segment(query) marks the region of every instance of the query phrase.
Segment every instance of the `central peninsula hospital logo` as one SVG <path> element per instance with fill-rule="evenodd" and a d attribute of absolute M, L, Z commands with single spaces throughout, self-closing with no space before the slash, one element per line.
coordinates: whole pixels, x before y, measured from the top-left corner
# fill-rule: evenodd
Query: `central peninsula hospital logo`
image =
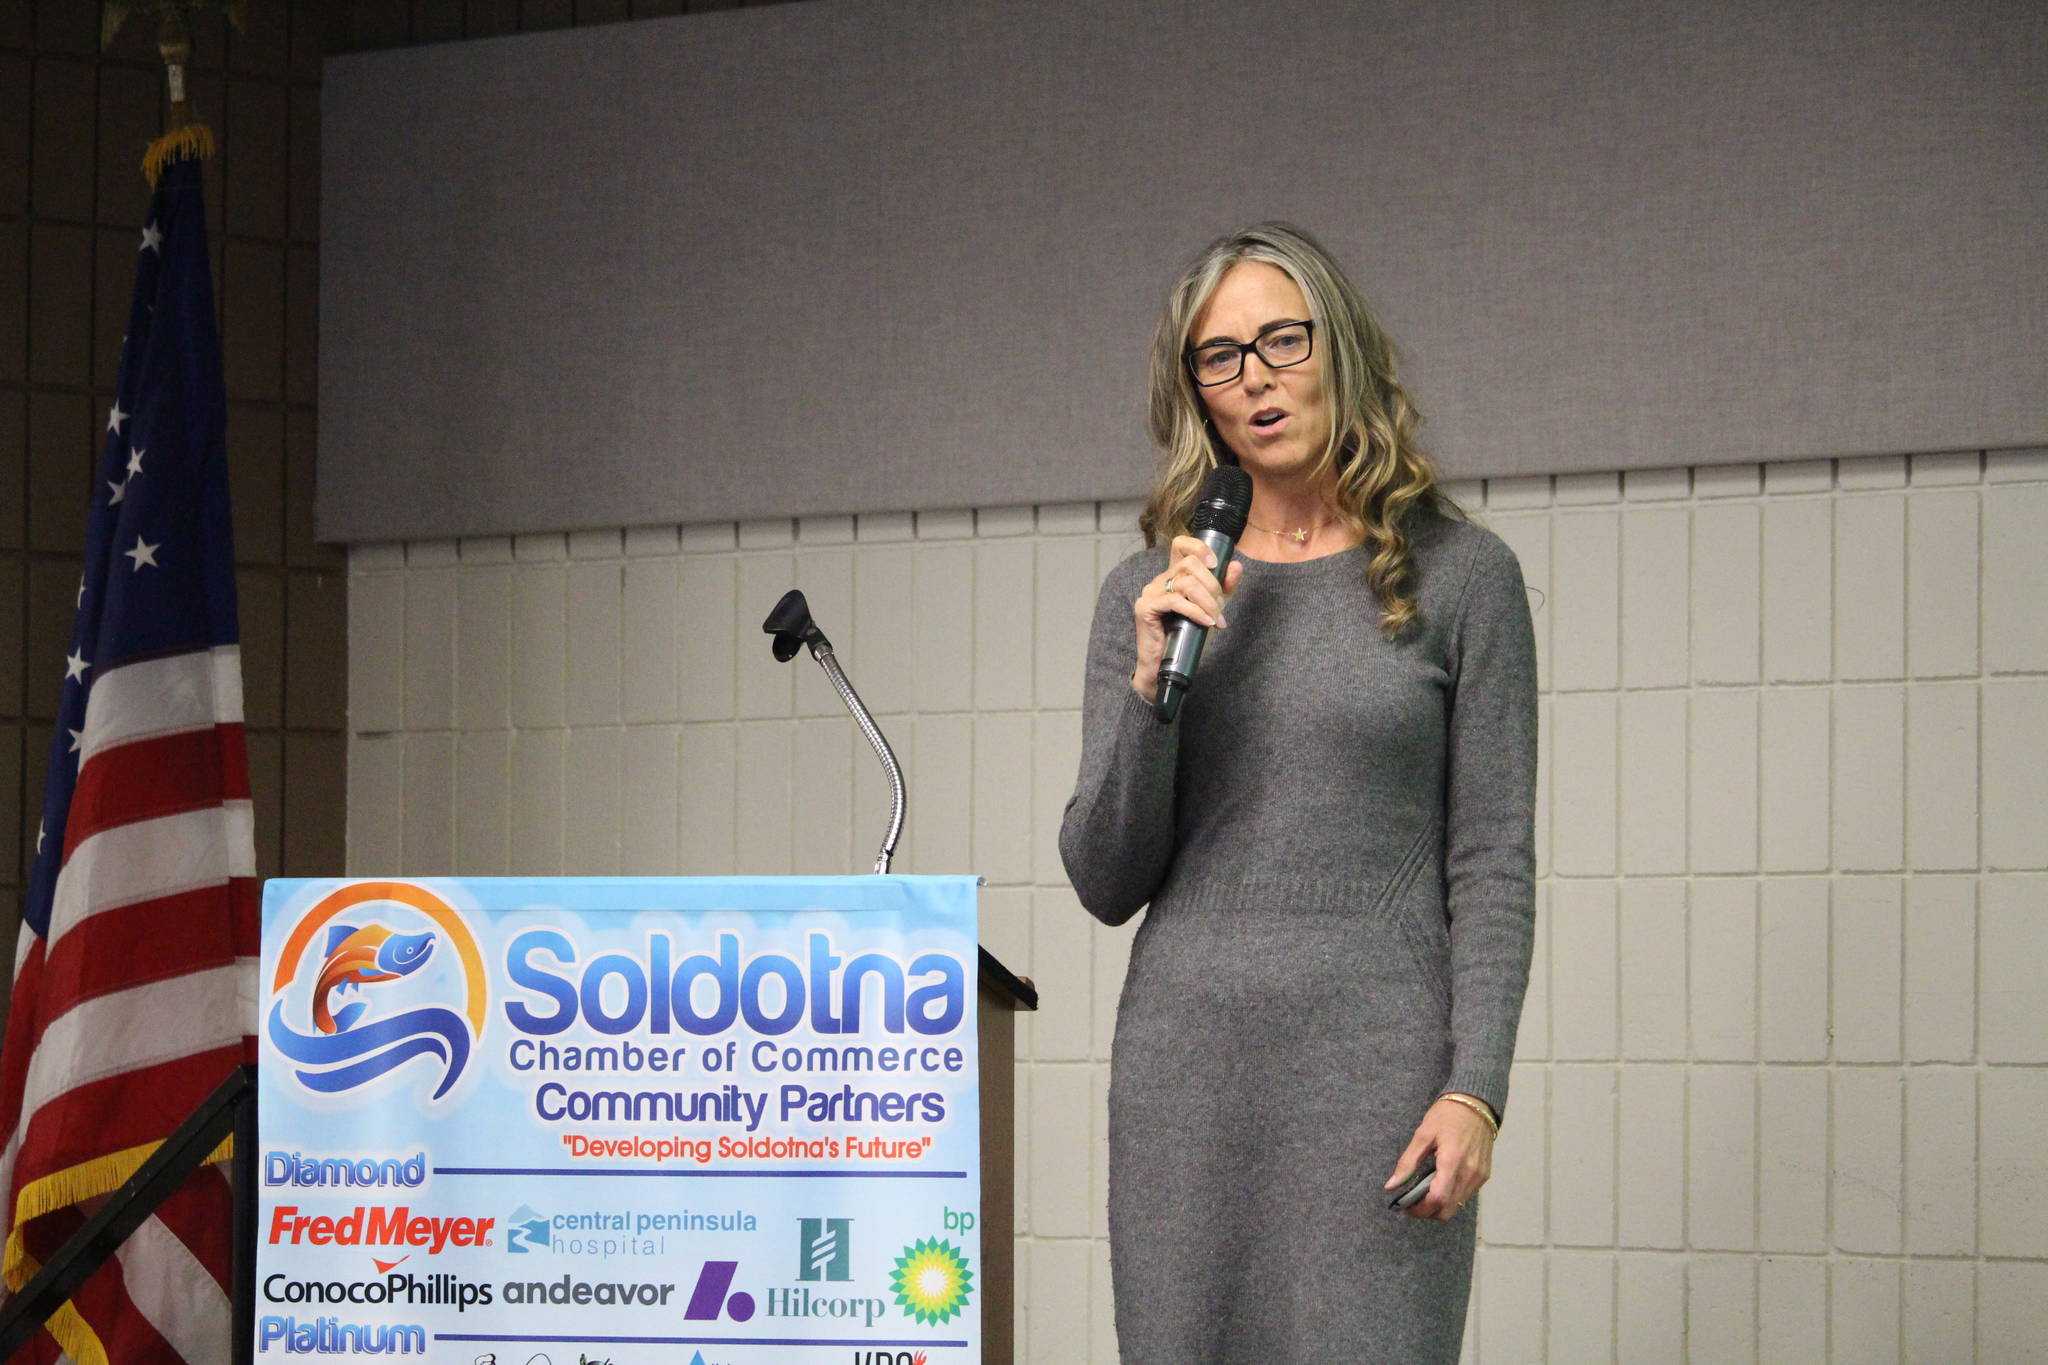
<path fill-rule="evenodd" d="M 451 905 L 422 887 L 398 882 L 365 882 L 341 887 L 318 902 L 294 927 L 279 955 L 266 1031 L 270 1044 L 296 1065 L 294 1075 L 306 1088 L 327 1094 L 354 1090 L 424 1055 L 441 1064 L 431 1099 L 443 1098 L 459 1079 L 482 1031 L 486 1006 L 485 973 L 475 939 Z M 423 968 L 446 962 L 460 980 L 460 1010 L 438 1003 L 399 1008 L 418 996 Z"/>

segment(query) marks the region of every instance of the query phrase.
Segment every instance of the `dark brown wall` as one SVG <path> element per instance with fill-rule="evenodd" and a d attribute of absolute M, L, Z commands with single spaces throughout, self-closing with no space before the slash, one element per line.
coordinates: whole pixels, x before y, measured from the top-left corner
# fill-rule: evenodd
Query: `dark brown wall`
<path fill-rule="evenodd" d="M 198 117 L 215 128 L 221 153 L 207 168 L 209 226 L 223 342 L 258 863 L 262 876 L 338 873 L 343 865 L 347 614 L 343 554 L 313 542 L 321 60 L 326 54 L 731 7 L 673 0 L 249 0 L 249 31 L 234 35 L 216 15 L 195 21 L 191 93 Z M 138 167 L 144 146 L 160 127 L 164 82 L 152 24 L 134 19 L 111 50 L 100 52 L 96 0 L 0 0 L 0 944 L 11 938 L 40 804 L 46 750 L 68 641 L 88 497 L 114 378 L 147 186 Z"/>

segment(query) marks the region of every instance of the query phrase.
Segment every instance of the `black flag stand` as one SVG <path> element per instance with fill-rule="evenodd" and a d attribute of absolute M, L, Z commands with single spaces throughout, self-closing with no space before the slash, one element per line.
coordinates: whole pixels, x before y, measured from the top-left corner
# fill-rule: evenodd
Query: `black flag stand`
<path fill-rule="evenodd" d="M 245 1064 L 236 1068 L 180 1127 L 119 1187 L 0 1311 L 0 1361 L 11 1358 L 158 1207 L 230 1137 L 234 1138 L 231 1178 L 234 1188 L 231 1361 L 238 1365 L 252 1358 L 254 1339 L 257 1138 L 255 1067 Z"/>

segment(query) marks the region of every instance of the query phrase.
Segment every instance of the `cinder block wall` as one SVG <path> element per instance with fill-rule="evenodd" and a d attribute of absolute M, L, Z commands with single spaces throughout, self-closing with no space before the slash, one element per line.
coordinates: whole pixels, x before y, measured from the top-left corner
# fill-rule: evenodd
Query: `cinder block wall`
<path fill-rule="evenodd" d="M 152 19 L 133 17 L 111 49 L 100 49 L 99 6 L 82 0 L 0 1 L 0 940 L 11 945 L 41 809 L 46 760 L 76 603 L 89 497 L 94 491 L 150 189 L 139 168 L 145 145 L 162 127 L 164 74 Z M 245 33 L 233 34 L 217 12 L 194 16 L 190 96 L 221 147 L 205 169 L 208 231 L 222 340 L 257 866 L 262 875 L 333 867 L 343 855 L 342 805 L 333 795 L 344 780 L 345 555 L 312 539 L 320 61 L 332 38 L 328 8 L 311 0 L 258 0 Z"/>
<path fill-rule="evenodd" d="M 261 875 L 331 872 L 343 859 L 345 554 L 314 542 L 321 62 L 329 54 L 732 8 L 740 0 L 255 0 L 239 33 L 215 9 L 190 16 L 194 56 L 187 83 L 197 117 L 215 129 L 220 154 L 205 167 L 209 238 L 223 348 L 256 850 Z M 167 108 L 154 19 L 138 15 L 102 50 L 99 5 L 89 0 L 0 0 L 0 940 L 11 944 L 41 805 L 46 757 L 73 617 L 86 518 L 130 300 L 134 258 L 149 194 L 139 163 Z M 0 972 L 0 1007 L 11 981 Z"/>
<path fill-rule="evenodd" d="M 2048 932 L 2048 450 L 1505 480 L 1455 491 L 1515 548 L 1533 587 L 1543 694 L 1537 958 L 1494 1184 L 1480 1199 L 1483 1242 L 1466 1359 L 1486 1363 L 2039 1360 L 2048 1323 L 2048 996 L 2038 983 Z M 1044 992 L 1019 1044 L 1018 1296 L 1026 1359 L 1052 1365 L 1115 1360 L 1104 1220 L 1106 1065 L 1130 931 L 1096 927 L 1066 887 L 1053 839 L 1076 766 L 1081 654 L 1098 577 L 1135 543 L 1132 505 L 1074 505 L 741 523 L 359 548 L 350 558 L 350 873 L 833 873 L 866 869 L 887 810 L 879 770 L 812 662 L 773 663 L 758 623 L 783 590 L 800 585 L 906 764 L 913 804 L 898 870 L 983 873 L 985 942 Z"/>

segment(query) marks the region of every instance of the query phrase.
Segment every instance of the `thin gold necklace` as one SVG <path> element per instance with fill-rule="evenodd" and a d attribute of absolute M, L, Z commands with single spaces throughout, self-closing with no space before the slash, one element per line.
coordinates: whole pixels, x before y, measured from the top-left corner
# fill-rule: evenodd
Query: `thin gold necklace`
<path fill-rule="evenodd" d="M 1293 530 L 1282 530 L 1261 526 L 1247 518 L 1247 524 L 1254 529 L 1278 538 L 1283 537 L 1291 539 L 1298 545 L 1305 545 L 1310 536 L 1332 523 L 1335 518 L 1325 518 L 1319 521 L 1312 527 L 1299 527 Z"/>

